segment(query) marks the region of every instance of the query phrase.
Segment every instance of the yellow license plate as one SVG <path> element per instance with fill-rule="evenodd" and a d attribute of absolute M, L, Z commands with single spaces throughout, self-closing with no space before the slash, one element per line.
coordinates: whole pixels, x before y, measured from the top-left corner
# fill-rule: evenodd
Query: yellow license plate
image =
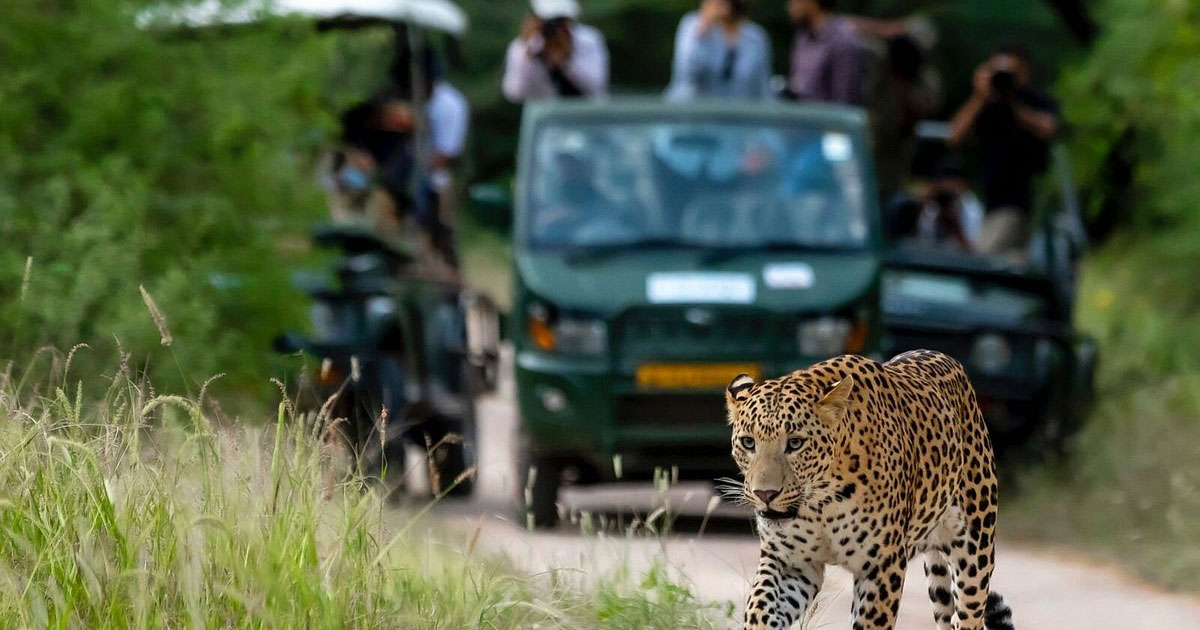
<path fill-rule="evenodd" d="M 635 374 L 636 386 L 641 389 L 712 389 L 725 388 L 735 376 L 745 373 L 750 375 L 757 381 L 761 376 L 761 368 L 758 364 L 720 363 L 718 364 L 646 364 L 638 367 Z"/>

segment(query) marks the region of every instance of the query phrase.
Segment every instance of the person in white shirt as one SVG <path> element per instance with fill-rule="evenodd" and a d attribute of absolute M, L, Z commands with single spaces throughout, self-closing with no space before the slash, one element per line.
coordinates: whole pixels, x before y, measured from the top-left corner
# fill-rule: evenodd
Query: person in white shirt
<path fill-rule="evenodd" d="M 418 212 L 418 218 L 428 237 L 430 246 L 452 270 L 457 267 L 457 256 L 454 241 L 454 227 L 456 223 L 456 196 L 453 184 L 452 170 L 464 152 L 469 128 L 470 109 L 466 97 L 443 78 L 441 69 L 435 54 L 427 49 L 424 60 L 426 91 L 425 95 L 426 141 L 424 162 L 427 169 L 424 195 L 426 200 Z"/>
<path fill-rule="evenodd" d="M 609 54 L 603 37 L 597 29 L 577 22 L 580 10 L 577 0 L 531 0 L 531 14 L 526 21 L 520 36 L 512 41 L 508 48 L 502 87 L 505 97 L 513 102 L 562 97 L 594 97 L 606 94 L 609 78 Z"/>
<path fill-rule="evenodd" d="M 451 169 L 457 162 L 464 152 L 469 126 L 470 111 L 467 100 L 461 92 L 443 79 L 433 81 L 426 105 L 426 114 L 429 130 L 431 156 L 429 175 L 431 186 L 439 193 L 449 187 L 452 181 Z"/>

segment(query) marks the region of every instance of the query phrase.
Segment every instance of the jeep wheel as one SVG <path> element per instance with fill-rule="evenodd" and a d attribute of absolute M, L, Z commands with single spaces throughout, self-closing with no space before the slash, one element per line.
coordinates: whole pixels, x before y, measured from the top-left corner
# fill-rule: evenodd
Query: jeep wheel
<path fill-rule="evenodd" d="M 519 503 L 519 523 L 529 524 L 538 529 L 548 529 L 557 526 L 559 521 L 558 498 L 562 480 L 562 467 L 560 463 L 551 458 L 532 454 L 526 450 L 520 459 L 522 463 L 518 469 L 517 479 L 523 480 L 522 497 Z"/>
<path fill-rule="evenodd" d="M 468 449 L 465 443 L 446 439 L 429 454 L 432 463 L 432 467 L 437 477 L 437 481 L 434 485 L 435 494 L 443 494 L 453 497 L 467 497 L 473 492 L 475 471 L 468 475 L 464 475 L 471 467 L 468 463 Z"/>
<path fill-rule="evenodd" d="M 472 470 L 477 464 L 475 407 L 473 398 L 466 395 L 462 416 L 443 418 L 434 423 L 437 428 L 436 438 L 431 441 L 434 448 L 429 454 L 431 471 L 436 477 L 436 481 L 431 478 L 431 490 L 438 495 L 444 493 L 452 497 L 465 497 L 470 495 L 473 491 L 477 470 Z"/>

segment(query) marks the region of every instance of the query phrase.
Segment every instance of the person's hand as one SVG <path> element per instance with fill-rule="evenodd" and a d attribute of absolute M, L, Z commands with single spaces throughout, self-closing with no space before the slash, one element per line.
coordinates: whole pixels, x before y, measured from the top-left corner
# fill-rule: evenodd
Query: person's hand
<path fill-rule="evenodd" d="M 381 123 L 384 130 L 394 132 L 407 133 L 413 130 L 414 122 L 414 117 L 412 109 L 408 103 L 397 100 L 390 100 L 382 106 L 381 117 Z"/>
<path fill-rule="evenodd" d="M 545 42 L 545 46 L 543 52 L 543 57 L 547 65 L 552 68 L 562 68 L 568 63 L 573 51 L 573 41 L 569 29 L 564 27 L 558 30 L 550 40 Z"/>
<path fill-rule="evenodd" d="M 534 37 L 540 34 L 541 26 L 541 20 L 534 15 L 529 15 L 524 22 L 522 28 L 520 38 L 528 44 Z"/>
<path fill-rule="evenodd" d="M 375 171 L 376 166 L 376 162 L 370 153 L 354 147 L 344 148 L 345 165 L 353 167 L 369 172 Z"/>
<path fill-rule="evenodd" d="M 992 76 L 994 71 L 990 61 L 982 64 L 976 69 L 973 79 L 973 83 L 974 97 L 983 100 L 989 100 L 993 97 L 992 80 Z"/>

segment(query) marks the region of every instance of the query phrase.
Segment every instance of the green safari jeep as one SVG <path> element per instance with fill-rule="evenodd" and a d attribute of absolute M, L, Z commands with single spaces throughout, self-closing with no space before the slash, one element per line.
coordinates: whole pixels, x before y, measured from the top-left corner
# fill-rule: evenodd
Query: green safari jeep
<path fill-rule="evenodd" d="M 554 102 L 527 106 L 522 125 L 514 203 L 514 295 L 512 316 L 518 406 L 523 434 L 520 479 L 526 479 L 527 508 L 537 526 L 551 526 L 558 521 L 557 491 L 565 479 L 580 483 L 651 479 L 658 473 L 684 479 L 711 479 L 732 472 L 723 390 L 739 372 L 768 378 L 841 353 L 876 354 L 880 338 L 881 225 L 864 114 L 851 108 L 764 103 L 677 103 L 617 100 L 604 102 Z"/>

